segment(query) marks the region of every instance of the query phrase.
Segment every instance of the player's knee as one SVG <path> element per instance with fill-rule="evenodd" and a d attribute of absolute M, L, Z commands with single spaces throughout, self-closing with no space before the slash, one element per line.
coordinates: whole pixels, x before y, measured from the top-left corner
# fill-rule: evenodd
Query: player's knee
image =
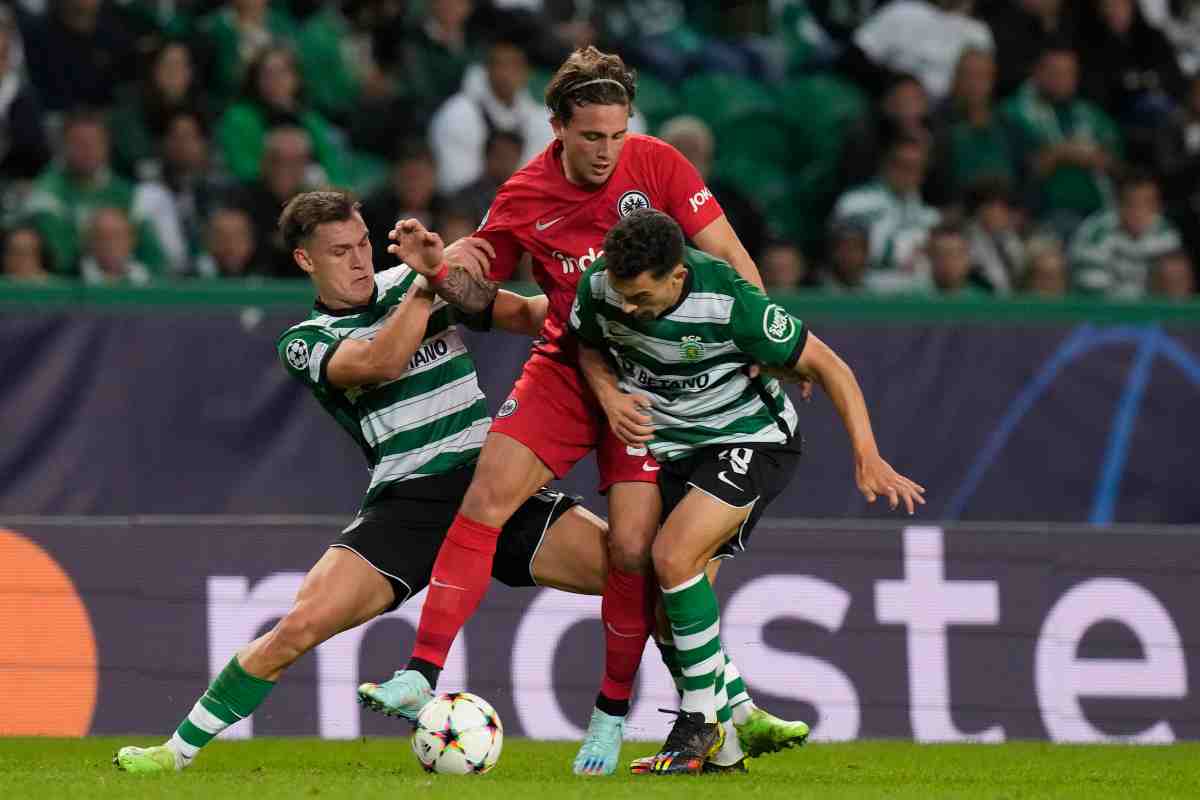
<path fill-rule="evenodd" d="M 526 498 L 515 497 L 513 492 L 500 481 L 477 475 L 464 498 L 461 508 L 461 513 L 471 519 L 484 524 L 498 527 L 502 526 Z"/>
<path fill-rule="evenodd" d="M 682 583 L 692 577 L 698 572 L 695 556 L 677 543 L 668 538 L 660 538 L 654 542 L 652 549 L 652 563 L 661 586 L 669 588 Z"/>
<path fill-rule="evenodd" d="M 650 537 L 623 535 L 615 529 L 610 529 L 609 534 L 608 549 L 609 561 L 611 568 L 635 574 L 642 574 L 651 565 L 652 557 L 652 541 Z"/>

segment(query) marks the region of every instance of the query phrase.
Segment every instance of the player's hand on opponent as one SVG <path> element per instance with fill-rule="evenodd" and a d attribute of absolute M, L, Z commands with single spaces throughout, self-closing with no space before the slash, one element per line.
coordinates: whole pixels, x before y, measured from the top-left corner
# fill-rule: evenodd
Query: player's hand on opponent
<path fill-rule="evenodd" d="M 602 400 L 602 405 L 613 431 L 622 442 L 628 445 L 641 446 L 650 441 L 653 435 L 653 429 L 650 425 L 651 420 L 647 412 L 651 405 L 650 399 L 642 395 L 617 391 L 610 394 Z"/>
<path fill-rule="evenodd" d="M 438 234 L 428 231 L 417 219 L 405 219 L 397 222 L 388 235 L 394 243 L 389 245 L 387 250 L 419 274 L 429 277 L 437 275 L 445 259 L 445 249 L 441 238 Z"/>
<path fill-rule="evenodd" d="M 856 482 L 859 490 L 868 502 L 873 503 L 878 496 L 886 497 L 893 511 L 903 502 L 908 513 L 913 514 L 917 505 L 925 504 L 923 487 L 906 477 L 897 473 L 879 454 L 859 460 L 856 464 Z"/>
<path fill-rule="evenodd" d="M 761 374 L 765 374 L 780 381 L 798 386 L 801 398 L 805 402 L 811 401 L 813 393 L 813 382 L 801 377 L 793 370 L 759 364 L 751 364 L 748 369 L 748 377 L 753 380 Z"/>
<path fill-rule="evenodd" d="M 451 268 L 461 268 L 478 281 L 485 280 L 488 274 L 491 261 L 495 258 L 496 254 L 492 244 L 485 239 L 477 237 L 463 237 L 448 245 L 445 249 L 445 259 Z"/>

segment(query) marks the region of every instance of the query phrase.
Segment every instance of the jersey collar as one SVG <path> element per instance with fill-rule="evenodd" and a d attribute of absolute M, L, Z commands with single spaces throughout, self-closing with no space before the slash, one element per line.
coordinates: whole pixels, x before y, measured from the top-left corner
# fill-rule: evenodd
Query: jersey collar
<path fill-rule="evenodd" d="M 692 288 L 693 280 L 693 275 L 692 268 L 685 265 L 686 274 L 683 286 L 678 300 L 658 317 L 660 319 L 667 317 L 680 307 L 689 295 Z"/>
<path fill-rule="evenodd" d="M 339 317 L 345 317 L 363 313 L 370 310 L 375 305 L 378 298 L 378 284 L 374 286 L 370 300 L 365 304 L 338 310 L 333 309 L 324 304 L 318 296 L 314 303 L 314 309 L 324 315 Z"/>

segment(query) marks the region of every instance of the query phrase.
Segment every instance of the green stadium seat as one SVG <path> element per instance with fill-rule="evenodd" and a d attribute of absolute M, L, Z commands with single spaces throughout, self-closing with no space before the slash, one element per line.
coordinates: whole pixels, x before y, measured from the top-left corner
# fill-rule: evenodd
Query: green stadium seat
<path fill-rule="evenodd" d="M 730 117 L 714 126 L 717 161 L 731 159 L 754 162 L 774 171 L 786 173 L 798 168 L 803 162 L 797 151 L 798 132 L 787 117 L 773 111 L 769 112 L 760 111 Z"/>
<path fill-rule="evenodd" d="M 848 125 L 866 113 L 868 103 L 865 94 L 855 86 L 832 76 L 816 74 L 789 80 L 777 88 L 776 93 L 780 103 L 780 110 L 800 132 L 802 148 L 807 155 L 807 160 L 819 160 L 836 159 L 840 152 L 841 138 Z"/>
<path fill-rule="evenodd" d="M 660 79 L 645 72 L 639 72 L 637 79 L 637 92 L 635 100 L 635 107 L 638 113 L 644 115 L 648 133 L 655 133 L 664 121 L 681 112 L 682 104 L 679 96 L 672 87 Z"/>
<path fill-rule="evenodd" d="M 758 112 L 774 112 L 778 102 L 765 85 L 753 80 L 722 73 L 707 73 L 688 78 L 681 84 L 680 91 L 685 113 L 694 114 L 715 128 L 730 119 Z"/>

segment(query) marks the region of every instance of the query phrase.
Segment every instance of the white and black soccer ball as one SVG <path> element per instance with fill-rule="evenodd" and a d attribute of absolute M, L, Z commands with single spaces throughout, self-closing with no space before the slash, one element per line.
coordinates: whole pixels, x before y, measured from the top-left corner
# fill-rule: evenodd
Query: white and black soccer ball
<path fill-rule="evenodd" d="M 492 769 L 500 757 L 503 740 L 503 726 L 496 712 L 488 702 L 470 692 L 440 694 L 424 707 L 418 717 L 411 746 L 426 771 L 444 774 L 482 774 Z"/>

